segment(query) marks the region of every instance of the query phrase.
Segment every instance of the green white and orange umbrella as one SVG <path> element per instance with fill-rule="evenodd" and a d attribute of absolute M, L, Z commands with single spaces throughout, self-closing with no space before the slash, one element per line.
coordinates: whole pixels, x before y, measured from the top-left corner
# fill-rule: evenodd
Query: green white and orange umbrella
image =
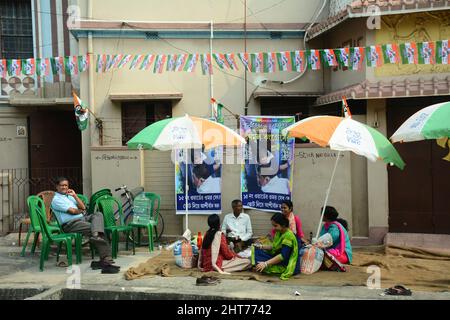
<path fill-rule="evenodd" d="M 407 119 L 396 131 L 389 139 L 393 142 L 409 142 L 430 139 L 450 138 L 450 102 L 445 102 L 426 107 L 420 110 Z"/>
<path fill-rule="evenodd" d="M 206 119 L 184 115 L 186 116 L 166 119 L 156 122 L 143 129 L 126 143 L 129 149 L 155 149 L 164 151 L 185 149 L 184 153 L 187 158 L 187 149 L 193 149 L 205 147 L 205 149 L 209 149 L 220 146 L 240 146 L 246 143 L 244 138 L 231 129 L 219 123 Z M 186 181 L 185 190 L 186 194 L 185 198 L 186 226 L 186 231 L 188 227 L 188 175 L 185 174 Z M 187 174 L 188 159 L 185 162 Z"/>
<path fill-rule="evenodd" d="M 333 150 L 342 151 L 350 151 L 363 156 L 374 162 L 378 159 L 402 169 L 403 169 L 405 164 L 396 150 L 386 137 L 376 130 L 364 124 L 354 120 L 349 117 L 347 118 L 332 116 L 313 116 L 300 121 L 284 129 L 283 133 L 292 137 L 305 138 L 323 147 L 328 147 Z M 318 237 L 323 216 L 335 174 L 340 155 L 340 153 L 336 160 L 331 179 L 326 195 L 321 218 L 317 232 L 316 237 Z"/>

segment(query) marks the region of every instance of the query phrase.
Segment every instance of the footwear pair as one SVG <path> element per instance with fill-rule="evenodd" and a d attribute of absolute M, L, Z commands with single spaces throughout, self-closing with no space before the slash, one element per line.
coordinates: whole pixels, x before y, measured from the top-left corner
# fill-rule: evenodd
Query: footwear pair
<path fill-rule="evenodd" d="M 117 266 L 113 265 L 108 261 L 100 260 L 102 261 L 93 261 L 91 262 L 91 266 L 92 270 L 96 270 L 101 269 L 103 274 L 108 273 L 110 274 L 117 273 L 120 271 L 120 266 Z"/>
<path fill-rule="evenodd" d="M 196 283 L 197 286 L 203 286 L 216 285 L 222 281 L 219 278 L 211 276 L 202 276 L 201 278 L 197 278 Z"/>
<path fill-rule="evenodd" d="M 387 295 L 397 295 L 406 296 L 410 296 L 412 295 L 412 291 L 409 289 L 401 285 L 397 285 L 395 286 L 387 289 L 383 292 Z"/>

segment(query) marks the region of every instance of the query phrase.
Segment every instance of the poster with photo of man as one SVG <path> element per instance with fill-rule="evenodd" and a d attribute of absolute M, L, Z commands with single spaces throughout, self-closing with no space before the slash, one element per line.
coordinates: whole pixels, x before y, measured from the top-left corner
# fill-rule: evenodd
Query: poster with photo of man
<path fill-rule="evenodd" d="M 285 200 L 291 200 L 291 195 L 293 183 L 293 167 L 295 139 L 286 137 L 281 134 L 282 130 L 295 122 L 295 117 L 240 116 L 240 134 L 245 138 L 247 143 L 244 147 L 244 160 L 241 169 L 241 188 L 242 200 L 244 208 L 255 209 L 272 212 L 278 212 L 281 202 Z"/>
<path fill-rule="evenodd" d="M 177 150 L 175 162 L 175 182 L 176 210 L 177 214 L 185 214 L 185 199 L 186 173 L 188 180 L 188 208 L 189 214 L 206 214 L 221 213 L 221 199 L 222 147 L 218 147 L 210 150 L 200 149 L 187 149 L 187 156 L 184 154 L 185 150 Z M 186 157 L 188 162 L 186 172 Z"/>

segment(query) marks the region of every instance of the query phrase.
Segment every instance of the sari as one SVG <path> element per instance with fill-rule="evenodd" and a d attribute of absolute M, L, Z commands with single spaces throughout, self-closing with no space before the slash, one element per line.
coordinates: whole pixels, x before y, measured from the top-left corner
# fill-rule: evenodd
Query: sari
<path fill-rule="evenodd" d="M 260 262 L 264 262 L 269 260 L 276 256 L 280 256 L 282 260 L 279 264 L 268 266 L 262 271 L 267 274 L 280 274 L 280 280 L 288 280 L 291 276 L 300 272 L 300 258 L 298 242 L 296 235 L 289 229 L 283 233 L 276 231 L 272 244 L 272 249 L 268 251 L 252 247 L 252 254 L 251 258 L 253 267 Z"/>
<path fill-rule="evenodd" d="M 333 240 L 333 244 L 331 248 L 325 249 L 328 253 L 334 256 L 339 262 L 343 264 L 347 264 L 351 263 L 352 259 L 352 250 L 350 242 L 349 237 L 346 231 L 339 222 L 336 221 L 332 222 L 328 222 L 324 224 L 321 231 L 320 236 L 324 235 L 325 233 L 329 233 Z"/>
<path fill-rule="evenodd" d="M 198 263 L 198 267 L 202 272 L 216 271 L 213 266 L 215 264 L 219 268 L 225 272 L 229 272 L 242 271 L 248 269 L 250 266 L 250 259 L 242 258 L 238 256 L 234 252 L 230 250 L 227 244 L 225 236 L 221 231 L 217 231 L 211 244 L 210 248 L 207 249 L 203 248 L 200 250 Z"/>

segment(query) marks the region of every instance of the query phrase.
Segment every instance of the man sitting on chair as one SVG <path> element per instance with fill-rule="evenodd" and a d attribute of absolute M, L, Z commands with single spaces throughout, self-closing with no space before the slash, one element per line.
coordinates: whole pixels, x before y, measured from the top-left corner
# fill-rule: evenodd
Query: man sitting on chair
<path fill-rule="evenodd" d="M 56 184 L 57 191 L 51 203 L 51 207 L 62 229 L 66 233 L 81 233 L 85 236 L 89 237 L 91 243 L 100 255 L 100 261 L 93 261 L 90 266 L 94 269 L 102 269 L 102 273 L 119 273 L 120 266 L 113 266 L 114 262 L 111 257 L 111 249 L 108 242 L 104 238 L 104 223 L 102 213 L 96 212 L 90 215 L 86 215 L 86 208 L 84 204 L 79 198 L 74 190 L 70 189 L 68 179 L 63 177 L 58 177 Z"/>

